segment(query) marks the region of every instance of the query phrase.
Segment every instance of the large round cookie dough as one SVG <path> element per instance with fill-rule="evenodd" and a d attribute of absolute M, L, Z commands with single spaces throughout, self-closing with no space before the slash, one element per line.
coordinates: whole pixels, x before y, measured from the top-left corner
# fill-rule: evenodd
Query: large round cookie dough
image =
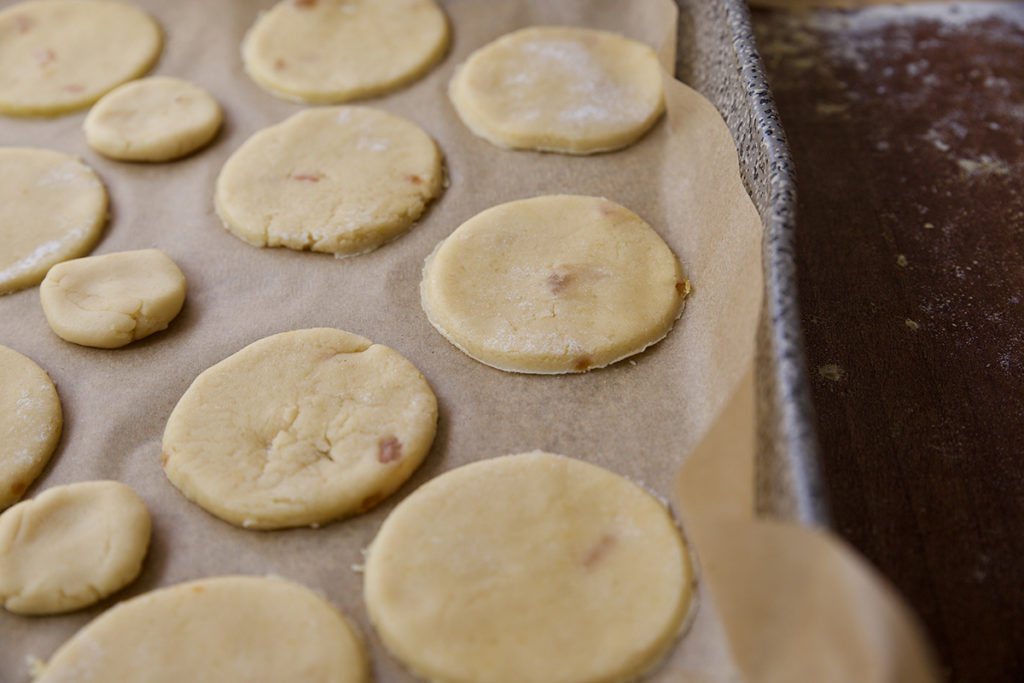
<path fill-rule="evenodd" d="M 62 409 L 55 387 L 46 372 L 30 359 L 8 347 L 0 345 L 0 450 L 0 512 L 17 501 L 46 465 L 59 441 L 62 429 Z"/>
<path fill-rule="evenodd" d="M 638 352 L 665 337 L 680 314 L 690 287 L 674 254 L 652 228 L 630 210 L 604 198 L 561 195 L 514 201 L 491 208 L 466 221 L 435 249 L 425 262 L 421 287 L 422 306 L 432 324 L 451 342 L 475 359 L 502 370 L 531 373 L 579 372 L 601 367 Z"/>
<path fill-rule="evenodd" d="M 347 621 L 335 608 L 307 588 L 284 579 L 235 576 L 202 579 L 154 591 L 119 604 L 95 619 L 57 650 L 33 683 L 101 683 L 144 680 L 148 683 L 180 683 L 186 681 L 232 683 L 303 681 L 322 683 L 366 683 L 369 679 L 368 666 L 361 642 Z"/>
<path fill-rule="evenodd" d="M 112 88 L 146 72 L 158 58 L 162 45 L 162 34 L 156 22 L 143 11 L 129 4 L 104 0 L 31 0 L 0 11 L 0 113 L 23 116 L 38 115 L 53 115 L 86 107 Z"/>
<path fill-rule="evenodd" d="M 215 196 L 216 208 L 227 229 L 254 246 L 281 247 L 346 255 L 368 252 L 405 231 L 423 212 L 427 204 L 441 193 L 443 182 L 442 156 L 434 140 L 415 124 L 384 111 L 362 107 L 338 107 L 307 110 L 255 134 L 230 157 L 218 177 Z"/>
<path fill-rule="evenodd" d="M 420 372 L 397 352 L 358 336 L 328 327 L 275 334 L 252 344 L 200 374 L 179 401 L 168 420 L 163 439 L 164 469 L 169 478 L 188 498 L 218 517 L 245 528 L 264 529 L 320 524 L 368 510 L 394 491 L 416 468 L 428 452 L 436 430 L 437 406 L 435 397 Z"/>
<path fill-rule="evenodd" d="M 476 51 L 457 71 L 450 84 L 449 95 L 462 121 L 476 134 L 501 147 L 533 149 L 578 154 L 588 154 L 621 148 L 637 140 L 655 123 L 664 110 L 662 72 L 656 53 L 648 46 L 609 32 L 569 27 L 533 27 L 510 33 Z"/>
<path fill-rule="evenodd" d="M 35 498 L 21 502 L 0 515 L 0 600 L 9 611 L 27 614 L 47 614 L 71 611 L 94 603 L 125 586 L 138 575 L 149 543 L 151 518 L 144 504 L 130 486 L 114 481 L 92 481 L 51 488 Z"/>
<path fill-rule="evenodd" d="M 310 103 L 335 103 L 372 96 L 392 90 L 419 77 L 441 58 L 450 41 L 445 15 L 432 0 L 283 0 L 259 18 L 247 35 L 242 50 L 245 69 L 257 84 L 278 97 Z"/>
<path fill-rule="evenodd" d="M 52 150 L 25 148 L 0 148 L 0 245 L 0 294 L 16 291 L 39 283 L 53 264 L 86 254 L 98 239 L 107 217 L 107 195 L 103 184 L 92 170 L 73 157 Z"/>
<path fill-rule="evenodd" d="M 182 157 L 202 147 L 212 140 L 221 125 L 222 113 L 219 104 L 205 89 L 182 79 L 161 76 L 142 79 L 125 84 L 110 92 L 94 105 L 84 121 L 83 127 L 89 147 L 110 158 L 132 161 L 162 162 Z"/>
<path fill-rule="evenodd" d="M 684 542 L 666 507 L 630 481 L 596 466 L 557 455 L 536 452 L 482 461 L 447 472 L 416 490 L 391 512 L 369 550 L 365 570 L 365 597 L 369 614 L 387 648 L 419 676 L 440 683 L 588 683 L 626 681 L 649 669 L 680 634 L 692 600 L 694 578 Z"/>
<path fill-rule="evenodd" d="M 166 328 L 181 309 L 185 298 L 186 282 L 184 275 L 174 262 L 157 248 L 81 258 L 63 262 L 50 269 L 40 286 L 42 308 L 50 326 L 58 336 L 73 343 L 101 348 L 117 348 Z"/>

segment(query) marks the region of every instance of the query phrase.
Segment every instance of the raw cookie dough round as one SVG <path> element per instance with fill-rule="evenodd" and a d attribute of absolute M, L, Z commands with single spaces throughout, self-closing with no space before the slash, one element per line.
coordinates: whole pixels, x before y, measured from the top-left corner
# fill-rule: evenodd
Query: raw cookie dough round
<path fill-rule="evenodd" d="M 205 89 L 182 79 L 161 76 L 142 79 L 125 84 L 110 92 L 94 105 L 85 119 L 83 127 L 88 144 L 96 151 L 108 157 L 121 160 L 160 162 L 182 157 L 204 146 L 213 139 L 222 122 L 222 112 L 217 102 Z"/>
<path fill-rule="evenodd" d="M 159 249 L 147 249 L 114 253 L 71 260 L 55 265 L 47 274 L 40 286 L 42 308 L 50 326 L 58 336 L 69 342 L 100 348 L 117 348 L 166 328 L 180 311 L 185 298 L 186 280 L 178 266 Z"/>
<path fill-rule="evenodd" d="M 144 74 L 159 57 L 163 37 L 157 23 L 143 11 L 129 4 L 104 0 L 33 0 L 12 6 L 0 12 L 0 113 L 22 116 L 53 115 L 86 107 L 117 85 Z"/>
<path fill-rule="evenodd" d="M 363 107 L 334 107 L 302 111 L 279 124 L 256 133 L 239 148 L 226 163 L 218 177 L 215 196 L 217 211 L 228 230 L 249 244 L 348 255 L 368 252 L 405 231 L 424 211 L 427 204 L 441 193 L 443 182 L 442 156 L 435 142 L 417 125 L 387 112 Z"/>
<path fill-rule="evenodd" d="M 4 247 L 0 252 L 0 294 L 16 291 L 39 283 L 53 264 L 86 254 L 98 239 L 107 217 L 107 195 L 103 184 L 92 170 L 73 157 L 52 150 L 25 148 L 0 148 L 0 237 L 0 242 Z"/>
<path fill-rule="evenodd" d="M 493 207 L 469 219 L 438 245 L 425 263 L 421 285 L 422 306 L 432 324 L 453 344 L 478 361 L 506 371 L 551 374 L 583 371 L 604 366 L 638 352 L 665 337 L 680 314 L 690 287 L 675 256 L 654 230 L 633 212 L 605 198 L 561 195 L 519 200 Z"/>
<path fill-rule="evenodd" d="M 365 568 L 364 594 L 369 615 L 388 649 L 419 676 L 440 683 L 586 683 L 626 681 L 646 671 L 664 654 L 681 631 L 692 601 L 694 577 L 685 544 L 666 507 L 635 484 L 602 468 L 580 461 L 539 451 L 485 460 L 450 471 L 421 486 L 391 512 L 370 547 Z"/>
<path fill-rule="evenodd" d="M 118 604 L 84 627 L 54 654 L 33 683 L 136 681 L 144 679 L 148 683 L 179 683 L 183 681 L 215 681 L 219 683 L 250 683 L 254 681 L 315 681 L 319 683 L 367 683 L 370 670 L 360 640 L 345 618 L 331 605 L 305 587 L 284 579 L 238 576 L 200 579 L 151 592 Z"/>
<path fill-rule="evenodd" d="M 130 486 L 114 481 L 91 481 L 50 488 L 35 498 L 17 504 L 0 515 L 0 599 L 9 611 L 25 614 L 48 614 L 71 611 L 94 603 L 130 583 L 139 573 L 150 539 L 150 516 L 144 504 Z"/>
<path fill-rule="evenodd" d="M 476 51 L 457 71 L 449 86 L 449 96 L 463 122 L 477 135 L 501 147 L 533 149 L 574 154 L 588 154 L 621 148 L 638 140 L 658 119 L 664 110 L 662 72 L 656 53 L 644 44 L 608 32 L 572 27 L 533 27 L 510 33 Z"/>
<path fill-rule="evenodd" d="M 448 46 L 449 34 L 445 15 L 432 0 L 284 0 L 260 17 L 246 36 L 242 50 L 245 69 L 257 84 L 275 96 L 302 102 L 335 103 L 368 97 L 390 91 L 419 77 L 441 58 Z"/>
<path fill-rule="evenodd" d="M 46 465 L 59 442 L 62 429 L 62 409 L 55 387 L 46 372 L 30 359 L 8 347 L 0 345 L 0 420 L 0 512 L 17 501 Z"/>
<path fill-rule="evenodd" d="M 356 335 L 330 328 L 317 328 L 277 334 L 255 342 L 200 374 L 181 398 L 168 420 L 163 439 L 164 469 L 171 482 L 188 498 L 221 519 L 246 528 L 269 529 L 306 525 L 315 526 L 370 509 L 400 486 L 425 457 L 434 437 L 437 418 L 437 401 L 421 373 L 397 352 Z"/>

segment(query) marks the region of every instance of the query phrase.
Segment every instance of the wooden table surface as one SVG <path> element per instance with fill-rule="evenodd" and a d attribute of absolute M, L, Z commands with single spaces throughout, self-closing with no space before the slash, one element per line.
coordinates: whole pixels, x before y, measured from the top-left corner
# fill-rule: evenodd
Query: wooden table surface
<path fill-rule="evenodd" d="M 1024 3 L 996 6 L 970 4 L 957 8 L 888 8 L 850 13 L 754 11 L 755 31 L 794 159 L 797 176 L 799 293 L 827 491 L 836 528 L 894 583 L 921 617 L 950 681 L 1024 681 L 1024 139 Z"/>

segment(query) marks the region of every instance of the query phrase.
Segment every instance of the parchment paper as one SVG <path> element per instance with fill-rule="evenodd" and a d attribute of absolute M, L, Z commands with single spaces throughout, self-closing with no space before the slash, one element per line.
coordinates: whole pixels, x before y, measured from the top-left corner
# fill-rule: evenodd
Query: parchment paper
<path fill-rule="evenodd" d="M 741 186 L 732 139 L 713 106 L 682 84 L 668 83 L 669 114 L 639 143 L 623 151 L 584 158 L 501 150 L 466 132 L 445 95 L 453 70 L 472 50 L 509 31 L 533 24 L 573 24 L 614 30 L 654 46 L 670 65 L 675 51 L 675 6 L 666 0 L 454 1 L 445 4 L 453 29 L 453 47 L 440 65 L 411 87 L 367 103 L 415 120 L 433 136 L 446 154 L 450 188 L 409 233 L 369 255 L 340 260 L 324 255 L 252 248 L 226 232 L 213 212 L 212 185 L 224 161 L 249 135 L 303 108 L 260 91 L 243 73 L 238 49 L 245 31 L 268 2 L 141 1 L 162 24 L 168 40 L 154 73 L 186 77 L 209 89 L 225 107 L 226 126 L 212 146 L 182 161 L 153 165 L 118 163 L 91 152 L 80 131 L 84 113 L 48 120 L 0 119 L 0 144 L 52 148 L 80 156 L 102 176 L 111 194 L 112 218 L 94 254 L 158 246 L 179 264 L 189 281 L 186 307 L 168 330 L 119 350 L 99 350 L 64 343 L 47 326 L 35 287 L 0 299 L 0 342 L 26 354 L 47 370 L 57 385 L 65 413 L 64 436 L 51 464 L 26 495 L 63 483 L 108 477 L 127 482 L 142 496 L 153 516 L 152 546 L 138 581 L 97 606 L 71 615 L 27 619 L 0 611 L 0 681 L 27 680 L 26 655 L 46 658 L 81 626 L 116 602 L 155 588 L 206 576 L 234 573 L 282 575 L 311 587 L 349 615 L 367 641 L 377 681 L 413 680 L 384 650 L 366 618 L 356 566 L 390 508 L 425 480 L 462 463 L 540 448 L 587 460 L 631 478 L 676 504 L 701 565 L 700 604 L 689 633 L 649 681 L 924 680 L 929 662 L 911 618 L 856 560 L 821 534 L 751 522 L 753 436 L 733 424 L 752 421 L 749 376 L 762 287 L 759 218 Z M 422 467 L 398 493 L 369 514 L 316 529 L 249 532 L 224 523 L 191 504 L 170 485 L 161 471 L 160 441 L 166 417 L 196 374 L 261 337 L 284 330 L 331 325 L 391 346 L 421 369 L 440 400 L 437 442 Z M 654 226 L 681 260 L 694 289 L 682 317 L 668 338 L 634 359 L 579 376 L 528 376 L 503 373 L 468 359 L 434 331 L 420 310 L 418 288 L 422 262 L 438 242 L 473 214 L 501 202 L 553 192 L 603 195 L 632 209 Z M 703 445 L 675 486 L 681 464 L 706 435 Z M 731 410 L 713 431 L 716 418 L 735 393 Z M 825 592 L 804 593 L 810 575 Z M 788 674 L 807 670 L 833 674 L 806 678 Z M 824 622 L 845 625 L 833 639 Z M 841 605 L 822 597 L 849 596 Z M 832 665 L 807 669 L 807 662 Z"/>

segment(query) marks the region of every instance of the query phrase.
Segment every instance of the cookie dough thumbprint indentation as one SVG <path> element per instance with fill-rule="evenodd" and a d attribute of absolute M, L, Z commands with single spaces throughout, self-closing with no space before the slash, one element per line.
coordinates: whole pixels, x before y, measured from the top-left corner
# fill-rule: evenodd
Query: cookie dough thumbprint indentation
<path fill-rule="evenodd" d="M 309 103 L 337 103 L 380 94 L 397 88 L 419 77 L 441 58 L 448 46 L 449 34 L 446 16 L 432 0 L 284 0 L 260 17 L 246 36 L 242 50 L 245 70 L 257 84 L 275 96 Z"/>
<path fill-rule="evenodd" d="M 535 452 L 482 461 L 447 472 L 417 489 L 391 512 L 370 547 L 366 563 L 364 592 L 369 615 L 387 648 L 416 674 L 439 683 L 597 683 L 626 681 L 647 671 L 666 652 L 682 630 L 692 602 L 694 577 L 686 546 L 666 507 L 635 484 L 602 468 L 562 456 Z"/>
<path fill-rule="evenodd" d="M 8 347 L 0 345 L 0 420 L 0 512 L 16 502 L 44 468 L 58 444 L 62 429 L 62 409 L 55 387 L 46 372 L 30 359 Z"/>
<path fill-rule="evenodd" d="M 218 176 L 215 197 L 217 211 L 228 230 L 246 242 L 261 247 L 277 247 L 333 253 L 339 256 L 365 253 L 400 235 L 420 217 L 429 202 L 441 193 L 443 182 L 442 154 L 432 138 L 417 125 L 396 115 L 366 107 L 335 107 L 303 111 L 250 137 L 229 159 Z"/>
<path fill-rule="evenodd" d="M 88 253 L 98 239 L 107 217 L 107 193 L 101 181 L 93 171 L 75 158 L 61 153 L 43 149 L 19 148 L 0 148 L 0 245 L 0 294 L 16 291 L 39 283 L 53 264 Z"/>
<path fill-rule="evenodd" d="M 117 605 L 95 619 L 59 648 L 35 679 L 35 683 L 100 683 L 144 680 L 148 683 L 179 683 L 185 681 L 216 681 L 220 683 L 250 683 L 254 681 L 304 681 L 324 683 L 368 683 L 370 670 L 360 640 L 341 612 L 304 586 L 279 578 L 227 576 L 197 580 L 150 592 Z"/>
<path fill-rule="evenodd" d="M 51 268 L 40 287 L 42 308 L 50 326 L 58 336 L 72 343 L 101 348 L 116 348 L 165 329 L 180 311 L 185 300 L 186 280 L 178 266 L 159 249 L 149 249 L 94 256 L 66 261 Z"/>
<path fill-rule="evenodd" d="M 472 217 L 439 244 L 425 262 L 421 287 L 422 306 L 430 322 L 451 342 L 476 360 L 505 371 L 547 374 L 581 372 L 606 365 L 636 353 L 665 337 L 682 311 L 689 288 L 678 260 L 658 234 L 632 211 L 601 197 L 563 196 L 538 197 L 499 205 Z"/>
<path fill-rule="evenodd" d="M 144 503 L 129 486 L 115 481 L 93 481 L 50 488 L 36 498 L 15 505 L 0 515 L 0 600 L 9 611 L 27 614 L 48 614 L 70 611 L 93 604 L 128 584 L 138 575 L 149 544 L 150 518 Z"/>
<path fill-rule="evenodd" d="M 587 154 L 623 148 L 637 140 L 658 120 L 664 110 L 662 72 L 656 53 L 648 46 L 613 33 L 589 29 L 566 27 L 533 27 L 510 33 L 476 51 L 457 71 L 450 84 L 448 93 L 461 119 L 477 135 L 501 147 L 541 150 L 574 154 Z"/>
<path fill-rule="evenodd" d="M 130 4 L 105 0 L 33 0 L 12 6 L 0 12 L 0 113 L 20 116 L 53 115 L 86 107 L 112 88 L 146 72 L 159 56 L 162 45 L 162 34 L 158 25 L 148 14 Z"/>
<path fill-rule="evenodd" d="M 163 437 L 164 470 L 171 481 L 186 497 L 220 518 L 245 528 L 266 529 L 320 524 L 368 510 L 398 488 L 426 456 L 436 431 L 437 402 L 427 383 L 417 369 L 397 352 L 358 336 L 328 327 L 277 334 L 254 343 L 201 373 L 178 402 L 169 419 Z"/>
<path fill-rule="evenodd" d="M 216 135 L 222 120 L 222 112 L 216 100 L 204 89 L 187 81 L 169 77 L 150 77 L 125 84 L 108 93 L 90 110 L 83 125 L 88 145 L 107 157 L 121 160 L 156 162 L 168 161 L 182 157 L 206 145 Z"/>

